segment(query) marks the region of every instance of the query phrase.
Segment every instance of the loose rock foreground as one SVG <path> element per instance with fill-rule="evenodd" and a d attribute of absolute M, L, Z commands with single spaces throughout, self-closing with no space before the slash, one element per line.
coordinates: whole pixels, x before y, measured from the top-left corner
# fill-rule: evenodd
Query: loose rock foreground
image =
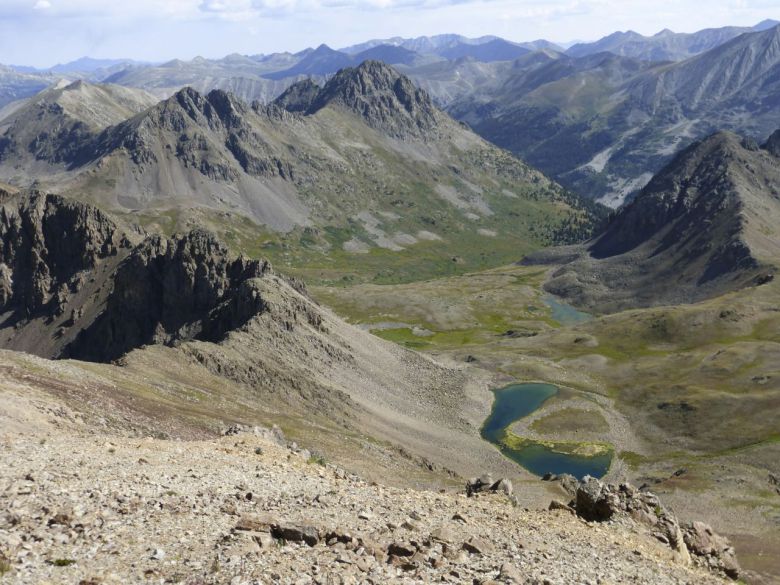
<path fill-rule="evenodd" d="M 628 520 L 586 523 L 566 510 L 530 511 L 514 506 L 504 493 L 475 494 L 403 490 L 367 483 L 286 442 L 274 431 L 240 432 L 210 441 L 187 442 L 100 436 L 71 428 L 49 433 L 9 433 L 3 436 L 0 463 L 0 581 L 18 583 L 188 583 L 409 583 L 418 582 L 558 584 L 575 583 L 712 584 L 724 582 L 718 577 L 682 563 L 673 551 Z"/>

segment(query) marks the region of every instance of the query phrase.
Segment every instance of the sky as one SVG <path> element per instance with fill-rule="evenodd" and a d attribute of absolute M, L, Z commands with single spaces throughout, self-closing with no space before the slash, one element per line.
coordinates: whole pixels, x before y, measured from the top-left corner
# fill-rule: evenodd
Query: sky
<path fill-rule="evenodd" d="M 778 0 L 706 0 L 706 10 L 702 8 L 703 0 L 133 0 L 0 0 L 0 63 L 46 67 L 88 55 L 97 58 L 123 58 L 159 62 L 175 58 L 190 59 L 196 56 L 215 58 L 233 53 L 252 54 L 299 50 L 325 43 L 335 49 L 374 38 L 459 33 L 467 36 L 496 35 L 518 42 L 544 38 L 555 42 L 594 40 L 618 30 L 631 30 L 650 35 L 666 27 L 680 33 L 728 25 L 751 26 L 767 18 L 780 19 Z"/>

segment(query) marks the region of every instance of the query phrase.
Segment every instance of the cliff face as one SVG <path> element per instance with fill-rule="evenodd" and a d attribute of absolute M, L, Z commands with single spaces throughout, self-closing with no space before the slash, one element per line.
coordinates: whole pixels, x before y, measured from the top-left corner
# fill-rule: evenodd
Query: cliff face
<path fill-rule="evenodd" d="M 238 328 L 264 309 L 264 303 L 252 281 L 272 271 L 268 263 L 230 256 L 226 247 L 209 233 L 198 230 L 169 239 L 158 236 L 146 237 L 134 246 L 109 217 L 93 207 L 56 196 L 37 193 L 14 195 L 3 193 L 0 211 L 0 309 L 6 316 L 3 329 L 4 347 L 24 349 L 45 357 L 65 357 L 96 361 L 110 361 L 141 345 L 162 343 L 169 345 L 192 339 L 219 341 L 228 331 Z"/>
<path fill-rule="evenodd" d="M 117 226 L 103 213 L 95 208 L 59 197 L 35 192 L 24 197 L 0 190 L 0 311 L 5 312 L 11 311 L 15 319 L 25 319 L 45 314 L 55 316 L 63 314 L 69 296 L 84 284 L 86 272 L 95 270 L 101 263 L 126 251 L 130 242 L 117 231 Z"/>
<path fill-rule="evenodd" d="M 168 345 L 191 339 L 219 342 L 228 331 L 239 327 L 264 310 L 264 303 L 250 279 L 260 278 L 271 270 L 269 264 L 242 258 L 230 259 L 227 249 L 211 234 L 199 230 L 170 240 L 157 236 L 146 239 L 119 266 L 111 278 L 113 290 L 106 301 L 104 310 L 78 334 L 76 338 L 63 349 L 62 356 L 91 361 L 110 361 L 141 345 L 161 343 Z"/>

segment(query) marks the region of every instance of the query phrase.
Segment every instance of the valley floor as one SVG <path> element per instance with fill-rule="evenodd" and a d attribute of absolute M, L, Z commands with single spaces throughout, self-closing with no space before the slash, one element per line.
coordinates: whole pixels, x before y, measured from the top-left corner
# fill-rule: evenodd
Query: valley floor
<path fill-rule="evenodd" d="M 780 283 L 752 288 L 700 303 L 629 311 L 586 319 L 558 304 L 541 290 L 549 268 L 534 266 L 508 266 L 487 271 L 403 285 L 364 285 L 314 288 L 315 296 L 352 322 L 384 338 L 446 360 L 469 363 L 508 381 L 536 381 L 554 383 L 562 390 L 531 415 L 510 427 L 520 437 L 578 444 L 607 443 L 614 446 L 616 455 L 606 478 L 649 485 L 684 519 L 702 518 L 733 539 L 742 565 L 752 571 L 749 582 L 773 583 L 780 579 L 780 448 L 776 415 L 780 406 Z"/>

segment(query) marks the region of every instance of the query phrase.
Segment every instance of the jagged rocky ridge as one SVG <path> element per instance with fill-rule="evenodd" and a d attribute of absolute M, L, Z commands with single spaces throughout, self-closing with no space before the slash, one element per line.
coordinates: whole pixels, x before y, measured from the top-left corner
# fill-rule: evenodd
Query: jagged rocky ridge
<path fill-rule="evenodd" d="M 310 115 L 330 104 L 337 104 L 361 115 L 368 124 L 393 136 L 401 138 L 413 136 L 423 139 L 434 139 L 441 115 L 433 104 L 429 95 L 416 87 L 409 78 L 377 61 L 366 61 L 356 68 L 349 68 L 339 71 L 317 94 L 311 101 L 307 111 Z"/>
<path fill-rule="evenodd" d="M 231 256 L 224 245 L 208 232 L 197 230 L 170 239 L 152 234 L 133 244 L 104 213 L 85 204 L 38 192 L 15 195 L 2 191 L 0 214 L 0 310 L 5 316 L 3 325 L 4 347 L 23 349 L 44 357 L 110 361 L 144 344 L 172 344 L 191 339 L 219 342 L 227 332 L 236 329 L 264 310 L 263 299 L 251 282 L 271 272 L 269 263 Z M 46 339 L 43 343 L 33 342 L 34 337 Z"/>
<path fill-rule="evenodd" d="M 761 148 L 753 141 L 723 131 L 684 150 L 644 188 L 634 201 L 616 213 L 602 234 L 580 247 L 547 250 L 528 257 L 525 262 L 564 262 L 545 286 L 549 291 L 569 298 L 582 305 L 606 311 L 628 307 L 692 302 L 748 286 L 760 285 L 774 278 L 780 247 L 780 233 L 777 228 L 780 211 L 778 159 L 776 155 L 777 133 Z"/>

